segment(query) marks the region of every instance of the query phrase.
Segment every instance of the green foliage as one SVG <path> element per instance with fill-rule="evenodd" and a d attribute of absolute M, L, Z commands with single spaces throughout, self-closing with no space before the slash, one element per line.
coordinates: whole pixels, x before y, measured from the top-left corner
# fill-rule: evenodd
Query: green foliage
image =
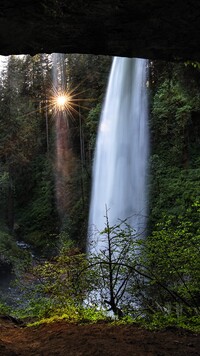
<path fill-rule="evenodd" d="M 70 252 L 71 255 L 61 253 L 61 255 L 52 262 L 45 262 L 44 265 L 39 266 L 35 267 L 34 272 L 35 278 L 38 274 L 40 280 L 45 281 L 45 285 L 43 282 L 41 285 L 42 293 L 49 296 L 53 299 L 55 303 L 65 304 L 67 300 L 74 299 L 78 303 L 83 300 L 84 283 L 85 283 L 83 276 L 80 277 L 80 270 L 82 270 L 85 263 L 82 255 L 75 250 Z"/>
<path fill-rule="evenodd" d="M 101 250 L 95 253 L 95 248 L 93 244 L 93 252 L 88 258 L 74 247 L 65 232 L 60 234 L 60 254 L 51 260 L 37 265 L 31 270 L 26 278 L 21 279 L 20 284 L 25 283 L 26 295 L 26 305 L 20 310 L 16 310 L 15 316 L 40 320 L 39 323 L 63 319 L 74 322 L 95 322 L 99 320 L 109 320 L 107 310 L 111 310 L 123 323 L 138 322 L 151 329 L 161 328 L 173 325 L 199 331 L 199 289 L 200 275 L 199 254 L 200 250 L 198 225 L 200 208 L 199 202 L 195 202 L 183 217 L 166 217 L 163 224 L 159 223 L 156 230 L 148 238 L 140 240 L 133 230 L 129 227 L 126 221 L 120 221 L 115 226 L 110 226 L 107 215 L 105 229 L 101 232 L 97 232 L 102 244 Z M 197 224 L 196 227 L 188 220 L 192 213 Z"/>
<path fill-rule="evenodd" d="M 17 220 L 18 230 L 21 239 L 24 232 L 24 228 L 30 225 L 30 221 L 37 226 L 35 230 L 40 231 L 44 236 L 44 220 L 50 220 L 55 218 L 55 214 L 51 214 L 54 208 L 52 199 L 53 191 L 52 178 L 50 183 L 50 178 L 53 175 L 51 167 L 51 174 L 49 169 L 47 174 L 47 169 L 42 167 L 42 161 L 44 166 L 48 165 L 43 149 L 43 139 L 46 135 L 45 121 L 42 116 L 42 112 L 39 112 L 39 100 L 43 101 L 44 93 L 40 92 L 44 90 L 45 68 L 44 64 L 41 60 L 42 57 L 39 55 L 33 59 L 29 56 L 10 56 L 8 60 L 8 66 L 1 83 L 1 99 L 0 104 L 1 108 L 0 123 L 1 132 L 0 137 L 1 185 L 1 217 L 6 223 L 11 233 L 13 233 L 17 218 L 19 217 L 20 224 Z M 44 180 L 45 176 L 41 177 L 44 171 L 46 172 L 47 182 L 45 187 Z M 36 194 L 35 182 L 37 183 L 40 199 Z M 30 201 L 34 194 L 34 199 L 30 208 Z M 40 159 L 35 158 L 40 153 Z M 48 227 L 52 224 L 46 223 Z"/>
<path fill-rule="evenodd" d="M 12 313 L 15 317 L 31 320 L 37 319 L 36 324 L 46 322 L 51 322 L 57 320 L 64 319 L 70 322 L 96 322 L 99 320 L 105 320 L 107 317 L 104 312 L 93 307 L 89 307 L 84 306 L 84 299 L 94 282 L 91 284 L 91 274 L 87 259 L 77 248 L 73 247 L 73 243 L 67 238 L 65 233 L 61 233 L 60 238 L 60 254 L 51 260 L 35 266 L 29 271 L 28 275 L 20 280 L 20 285 L 23 289 L 23 299 L 20 307 L 16 308 Z"/>
<path fill-rule="evenodd" d="M 101 112 L 102 107 L 101 103 L 97 104 L 95 108 L 91 109 L 87 117 L 85 125 L 87 134 L 90 137 L 88 138 L 89 144 L 89 149 L 93 151 L 95 147 L 96 138 L 97 134 L 97 129 Z"/>
<path fill-rule="evenodd" d="M 189 60 L 185 62 L 184 61 L 185 66 L 192 66 L 192 67 L 200 69 L 200 62 L 195 61 L 191 61 Z"/>
<path fill-rule="evenodd" d="M 76 168 L 71 172 L 70 181 L 64 188 L 70 198 L 63 214 L 65 221 L 60 221 L 55 202 L 55 166 L 54 162 L 55 136 L 54 118 L 51 111 L 44 109 L 52 92 L 51 77 L 52 62 L 50 56 L 40 54 L 34 57 L 28 56 L 9 56 L 8 65 L 0 83 L 1 88 L 0 113 L 0 159 L 1 163 L 0 180 L 0 208 L 2 221 L 6 223 L 11 233 L 16 232 L 19 237 L 39 248 L 44 250 L 46 245 L 54 249 L 54 236 L 58 235 L 63 223 L 70 236 L 84 248 L 87 232 L 87 220 L 90 185 L 90 176 L 92 157 L 98 119 L 103 92 L 106 84 L 111 58 L 99 56 L 81 55 L 65 55 L 65 61 L 66 67 L 65 72 L 67 80 L 67 89 L 75 95 L 75 108 L 80 105 L 80 112 L 75 110 L 69 119 L 70 135 L 70 143 Z M 47 135 L 49 144 L 48 155 L 47 152 Z M 20 228 L 14 231 L 15 224 Z M 89 109 L 89 115 L 85 112 Z"/>
<path fill-rule="evenodd" d="M 0 300 L 0 315 L 9 315 L 11 312 L 11 308 L 4 303 Z"/>
<path fill-rule="evenodd" d="M 199 103 L 199 75 L 198 68 L 187 68 L 177 64 L 172 64 L 167 72 L 165 68 L 157 83 L 152 106 L 151 126 L 152 134 L 152 153 L 150 165 L 151 169 L 150 186 L 150 216 L 149 225 L 151 233 L 144 247 L 144 258 L 142 262 L 149 284 L 144 286 L 145 293 L 149 296 L 143 301 L 148 311 L 149 318 L 155 323 L 162 324 L 162 314 L 164 323 L 180 324 L 182 319 L 188 319 L 199 316 L 199 272 L 200 268 L 199 261 L 200 246 L 199 241 L 199 194 L 200 190 L 199 181 L 199 152 L 200 142 L 198 137 L 200 128 L 199 121 L 200 110 Z M 158 321 L 153 320 L 156 316 L 158 312 Z"/>
<path fill-rule="evenodd" d="M 57 243 L 56 235 L 58 234 L 58 228 L 59 222 L 56 210 L 54 192 L 54 180 L 51 163 L 43 156 L 38 156 L 36 160 L 33 161 L 30 168 L 33 173 L 28 182 L 23 180 L 27 178 L 23 174 L 23 177 L 19 176 L 17 181 L 16 198 L 20 198 L 20 206 L 17 206 L 17 217 L 19 228 L 18 234 L 23 234 L 23 239 L 35 247 L 42 252 L 46 250 L 51 250 Z M 19 197 L 21 193 L 22 184 L 29 189 L 32 195 L 23 196 L 23 200 Z"/>
<path fill-rule="evenodd" d="M 20 284 L 24 291 L 24 297 L 29 302 L 26 308 L 25 314 L 30 313 L 30 316 L 35 316 L 44 317 L 51 316 L 57 310 L 65 310 L 69 308 L 82 305 L 88 280 L 85 276 L 85 271 L 87 268 L 87 261 L 84 255 L 80 253 L 78 249 L 73 247 L 71 242 L 66 240 L 64 236 L 64 242 L 62 241 L 60 248 L 60 254 L 52 259 L 51 261 L 46 261 L 33 267 L 29 272 L 28 277 L 23 279 Z"/>
<path fill-rule="evenodd" d="M 199 69 L 191 66 L 187 66 L 177 63 L 155 63 L 152 76 L 154 89 L 152 101 L 152 106 L 150 122 L 150 126 L 152 142 L 152 147 L 150 163 L 150 212 L 149 225 L 150 231 L 154 230 L 155 223 L 162 221 L 162 215 L 183 215 L 187 209 L 189 209 L 194 201 L 199 199 L 199 193 L 200 189 L 199 182 L 199 156 L 200 142 L 199 138 L 200 128 L 200 105 L 199 94 L 200 82 Z"/>
<path fill-rule="evenodd" d="M 200 111 L 199 100 L 199 95 L 198 90 L 195 96 L 192 96 L 179 81 L 171 81 L 166 79 L 159 87 L 154 97 L 153 103 L 151 125 L 153 141 L 153 150 L 154 152 L 159 150 L 160 155 L 164 161 L 171 165 L 172 163 L 177 165 L 186 164 L 185 160 L 189 160 L 188 154 L 189 156 L 190 142 L 187 141 L 190 140 L 189 133 L 190 126 L 192 123 L 192 112 Z"/>
<path fill-rule="evenodd" d="M 81 161 L 79 163 L 80 165 L 77 165 L 74 175 L 71 181 L 70 188 L 71 195 L 70 204 L 70 209 L 68 209 L 66 216 L 62 223 L 62 231 L 66 232 L 71 240 L 72 239 L 79 248 L 84 251 L 86 247 L 86 243 L 88 223 L 89 200 L 90 178 L 88 171 L 88 166 L 86 166 L 86 163 L 83 163 L 81 168 Z"/>
<path fill-rule="evenodd" d="M 21 273 L 30 263 L 31 262 L 31 258 L 30 254 L 26 251 L 21 250 L 18 246 L 17 247 L 16 241 L 9 233 L 2 230 L 0 232 L 0 265 L 3 264 L 7 265 L 7 267 L 11 267 L 15 272 L 17 274 Z"/>
<path fill-rule="evenodd" d="M 36 115 L 34 120 L 30 121 L 29 113 L 34 110 L 33 104 L 30 99 L 25 94 L 24 96 L 23 87 L 24 73 L 22 69 L 23 64 L 23 60 L 12 55 L 9 59 L 7 72 L 2 89 L 0 126 L 1 130 L 0 141 L 0 158 L 6 161 L 6 164 L 13 167 L 26 164 L 32 157 L 37 147 L 38 125 L 38 115 Z"/>
<path fill-rule="evenodd" d="M 163 310 L 170 309 L 175 310 L 178 302 L 181 307 L 181 315 L 192 315 L 200 313 L 199 305 L 200 297 L 199 289 L 200 277 L 200 232 L 199 228 L 200 206 L 197 201 L 186 211 L 185 216 L 167 216 L 163 217 L 163 222 L 156 224 L 156 229 L 148 239 L 145 248 L 146 255 L 144 264 L 148 274 L 150 275 L 150 283 L 148 287 L 149 301 L 154 311 L 158 309 Z M 194 220 L 193 224 L 190 219 L 192 216 Z"/>
<path fill-rule="evenodd" d="M 56 305 L 55 309 L 52 301 L 46 298 L 40 297 L 38 296 L 34 298 L 33 298 L 30 293 L 28 304 L 26 300 L 23 306 L 23 302 L 22 301 L 22 306 L 19 305 L 18 307 L 11 311 L 12 315 L 20 319 L 25 319 L 32 320 L 36 319 L 39 320 L 46 317 L 50 317 L 51 315 L 56 313 L 56 311 L 58 308 Z M 27 296 L 29 295 L 25 294 L 27 298 Z"/>
<path fill-rule="evenodd" d="M 200 317 L 198 316 L 189 317 L 189 318 L 185 316 L 181 316 L 177 318 L 177 314 L 164 314 L 161 312 L 157 312 L 152 315 L 149 320 L 141 319 L 140 321 L 144 326 L 150 330 L 157 330 L 164 329 L 170 327 L 174 327 L 181 328 L 193 331 L 194 332 L 200 332 Z"/>
<path fill-rule="evenodd" d="M 157 155 L 153 155 L 151 158 L 151 171 L 152 171 L 150 179 L 151 179 L 150 190 L 150 211 L 151 211 L 149 224 L 150 222 L 151 226 L 157 222 L 162 220 L 162 215 L 166 214 L 173 215 L 171 214 L 181 215 L 185 214 L 185 211 L 191 207 L 194 201 L 200 199 L 200 183 L 199 179 L 200 169 L 198 168 L 185 169 L 181 168 L 167 166 L 162 158 Z M 191 220 L 192 222 L 192 215 Z"/>
<path fill-rule="evenodd" d="M 82 308 L 81 306 L 77 307 L 72 304 L 60 310 L 56 309 L 57 310 L 51 310 L 51 312 L 52 316 L 47 317 L 43 317 L 38 320 L 34 322 L 29 323 L 28 326 L 37 326 L 44 323 L 50 323 L 55 322 L 60 320 L 64 320 L 68 322 L 77 323 L 96 323 L 100 321 L 110 321 L 110 317 L 109 319 L 102 311 L 95 310 L 94 308 Z"/>

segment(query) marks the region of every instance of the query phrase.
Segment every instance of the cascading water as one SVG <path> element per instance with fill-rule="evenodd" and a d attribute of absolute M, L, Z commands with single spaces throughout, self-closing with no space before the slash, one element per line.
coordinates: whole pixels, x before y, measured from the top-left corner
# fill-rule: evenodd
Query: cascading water
<path fill-rule="evenodd" d="M 148 115 L 146 85 L 147 81 L 147 61 L 143 59 L 137 59 L 121 58 L 115 57 L 113 63 L 108 84 L 107 92 L 100 122 L 93 168 L 93 182 L 89 220 L 89 231 L 88 252 L 95 248 L 96 252 L 101 249 L 101 242 L 98 238 L 95 232 L 102 231 L 105 227 L 105 217 L 107 208 L 109 222 L 110 226 L 128 218 L 127 222 L 138 234 L 145 230 L 147 209 L 147 193 L 146 184 L 149 141 L 147 117 Z M 92 241 L 94 248 L 89 246 Z"/>

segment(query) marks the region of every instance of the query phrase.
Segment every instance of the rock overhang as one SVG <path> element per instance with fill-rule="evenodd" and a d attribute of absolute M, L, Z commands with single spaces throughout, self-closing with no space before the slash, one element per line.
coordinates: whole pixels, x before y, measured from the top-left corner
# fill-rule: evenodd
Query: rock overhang
<path fill-rule="evenodd" d="M 200 3 L 196 1 L 182 0 L 167 0 L 163 2 L 159 0 L 74 0 L 46 0 L 40 1 L 24 0 L 20 1 L 14 0 L 3 0 L 0 5 L 0 55 L 19 54 L 30 54 L 59 52 L 64 53 L 86 53 L 116 56 L 138 57 L 154 59 L 175 60 L 200 60 Z"/>

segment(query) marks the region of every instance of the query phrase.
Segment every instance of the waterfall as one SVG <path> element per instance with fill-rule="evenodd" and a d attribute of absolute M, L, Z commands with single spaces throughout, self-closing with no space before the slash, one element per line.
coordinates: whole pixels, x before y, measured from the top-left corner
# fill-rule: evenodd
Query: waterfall
<path fill-rule="evenodd" d="M 102 231 L 105 227 L 105 217 L 107 208 L 110 227 L 122 220 L 127 219 L 127 222 L 138 234 L 144 231 L 146 225 L 147 205 L 147 165 L 149 146 L 148 123 L 147 124 L 148 111 L 146 87 L 147 79 L 147 61 L 143 59 L 132 59 L 115 57 L 113 62 L 109 79 L 105 101 L 100 120 L 93 169 L 93 184 L 92 188 L 89 221 L 89 246 L 92 240 L 95 244 L 95 251 L 101 250 L 101 242 L 97 241 L 98 238 L 96 232 Z"/>

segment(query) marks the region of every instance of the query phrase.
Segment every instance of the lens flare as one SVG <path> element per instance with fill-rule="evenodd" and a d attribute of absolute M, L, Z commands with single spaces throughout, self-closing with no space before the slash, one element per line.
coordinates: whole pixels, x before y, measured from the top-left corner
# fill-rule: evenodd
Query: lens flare
<path fill-rule="evenodd" d="M 35 110 L 26 113 L 19 118 L 33 115 L 37 112 L 41 113 L 44 112 L 46 113 L 46 116 L 50 114 L 54 116 L 60 113 L 65 118 L 67 117 L 73 119 L 83 114 L 79 112 L 83 110 L 81 109 L 87 110 L 91 110 L 91 105 L 85 107 L 85 103 L 90 104 L 88 103 L 96 101 L 96 99 L 90 98 L 82 98 L 81 95 L 86 92 L 90 90 L 90 89 L 80 91 L 76 90 L 79 88 L 83 81 L 76 86 L 72 88 L 68 86 L 63 90 L 59 90 L 52 85 L 50 90 L 45 99 L 39 100 L 39 108 Z"/>
<path fill-rule="evenodd" d="M 55 109 L 59 111 L 63 111 L 69 109 L 70 105 L 72 99 L 70 95 L 64 92 L 63 92 L 55 95 L 52 99 L 52 103 Z"/>
<path fill-rule="evenodd" d="M 65 106 L 69 99 L 68 96 L 64 95 L 59 95 L 56 99 L 58 107 L 62 108 L 61 109 Z"/>
<path fill-rule="evenodd" d="M 87 98 L 84 99 L 80 97 L 81 94 L 86 92 L 88 90 L 87 89 L 83 91 L 80 92 L 76 91 L 80 84 L 82 83 L 78 84 L 75 88 L 71 89 L 69 87 L 64 90 L 57 90 L 54 86 L 52 89 L 52 94 L 47 101 L 50 104 L 46 105 L 51 109 L 53 109 L 54 114 L 62 113 L 63 116 L 67 116 L 72 118 L 73 119 L 78 115 L 80 115 L 80 109 L 82 108 L 90 111 L 90 107 L 85 106 L 84 103 L 86 102 L 90 102 L 95 101 L 95 99 Z"/>

